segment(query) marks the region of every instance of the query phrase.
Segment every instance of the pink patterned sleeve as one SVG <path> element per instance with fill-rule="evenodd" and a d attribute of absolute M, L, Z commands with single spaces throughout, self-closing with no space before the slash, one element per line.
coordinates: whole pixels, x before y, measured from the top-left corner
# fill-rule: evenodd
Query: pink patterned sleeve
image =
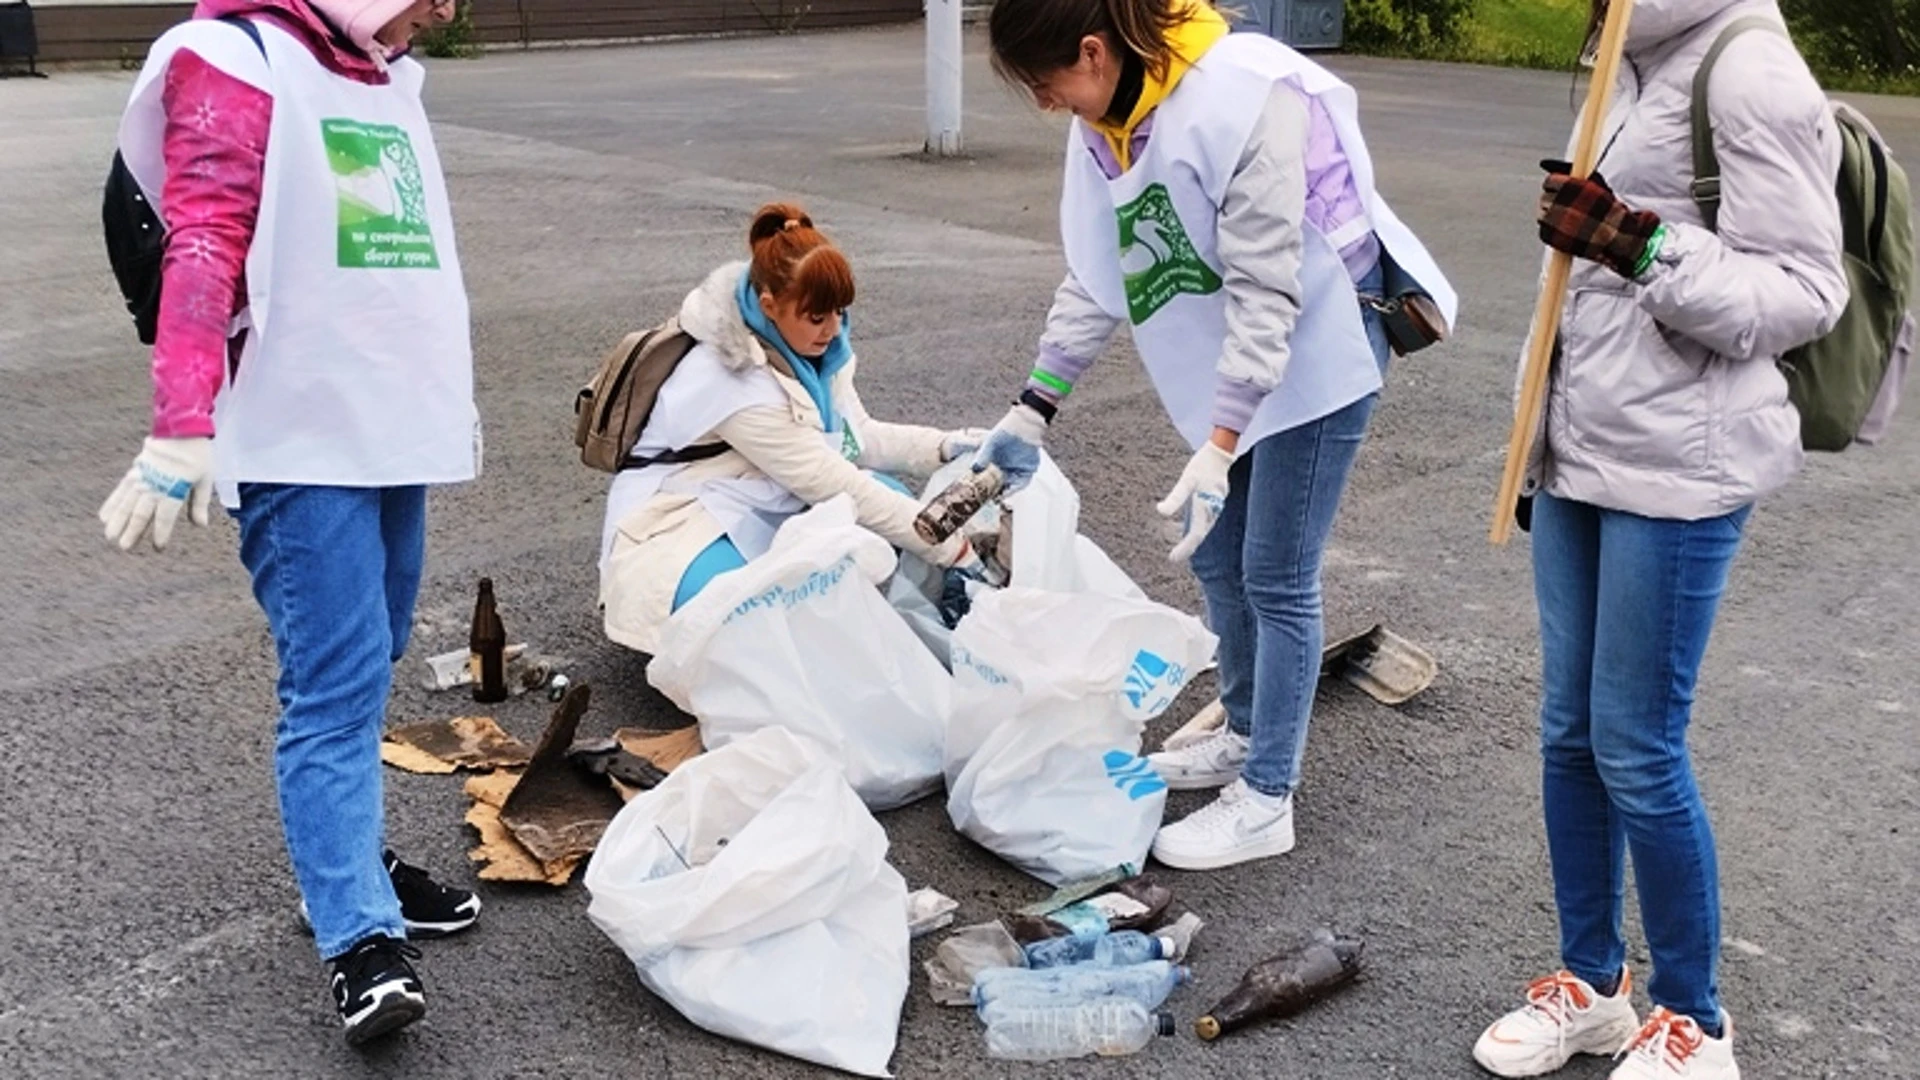
<path fill-rule="evenodd" d="M 164 438 L 211 437 L 213 404 L 226 372 L 229 322 L 244 303 L 244 268 L 259 209 L 272 104 L 271 95 L 219 69 L 184 48 L 174 55 L 166 71 L 162 99 L 165 122 L 163 152 L 168 175 L 160 198 L 170 235 L 162 265 L 163 285 L 153 358 L 154 400 L 153 436 Z"/>

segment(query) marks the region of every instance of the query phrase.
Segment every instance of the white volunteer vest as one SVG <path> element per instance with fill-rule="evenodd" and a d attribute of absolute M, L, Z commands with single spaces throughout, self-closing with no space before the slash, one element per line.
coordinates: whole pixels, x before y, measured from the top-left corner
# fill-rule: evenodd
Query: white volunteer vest
<path fill-rule="evenodd" d="M 713 478 L 690 484 L 680 478 L 685 465 L 658 465 L 620 472 L 610 486 L 602 540 L 601 566 L 603 574 L 620 521 L 660 493 L 693 495 L 712 517 L 749 561 L 767 552 L 780 524 L 808 508 L 807 504 L 767 475 Z M 702 343 L 691 350 L 661 386 L 652 412 L 636 443 L 634 454 L 643 457 L 697 445 L 731 415 L 750 407 L 790 408 L 789 397 L 768 368 L 729 369 L 711 346 Z M 857 461 L 862 440 L 851 419 L 841 413 L 839 430 L 818 433 L 832 451 Z"/>
<path fill-rule="evenodd" d="M 478 473 L 481 441 L 473 395 L 468 309 L 441 167 L 419 93 L 425 70 L 409 58 L 393 62 L 387 86 L 366 85 L 331 74 L 299 42 L 266 19 L 257 21 L 266 57 L 236 28 L 200 19 L 169 33 L 147 65 L 122 130 L 129 167 L 151 197 L 162 190 L 165 164 L 158 159 L 158 80 L 173 50 L 188 42 L 202 57 L 271 92 L 274 99 L 260 210 L 246 264 L 249 334 L 237 371 L 215 400 L 214 477 L 224 503 L 237 506 L 238 483 L 264 482 L 373 487 L 464 481 Z"/>
<path fill-rule="evenodd" d="M 1283 79 L 1322 101 L 1332 119 L 1377 236 L 1399 265 L 1431 292 L 1451 323 L 1458 305 L 1453 292 L 1422 245 L 1374 191 L 1371 164 L 1358 128 L 1356 94 L 1331 74 L 1272 38 L 1233 33 L 1211 47 L 1160 106 L 1143 156 L 1119 177 L 1109 181 L 1087 148 L 1085 125 L 1076 119 L 1069 130 L 1062 212 L 1063 242 L 1071 271 L 1103 311 L 1130 324 L 1135 343 L 1169 417 L 1190 445 L 1197 448 L 1211 436 L 1216 367 L 1227 333 L 1223 266 L 1217 254 L 1218 207 L 1273 84 Z M 1302 308 L 1290 340 L 1291 358 L 1280 385 L 1261 403 L 1239 444 L 1242 453 L 1267 436 L 1323 417 L 1381 388 L 1350 276 L 1330 240 L 1303 222 Z"/>

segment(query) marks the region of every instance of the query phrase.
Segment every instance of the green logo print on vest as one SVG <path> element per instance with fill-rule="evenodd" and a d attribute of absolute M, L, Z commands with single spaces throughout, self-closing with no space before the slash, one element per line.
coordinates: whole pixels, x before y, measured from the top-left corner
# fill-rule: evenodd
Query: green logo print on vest
<path fill-rule="evenodd" d="M 861 456 L 862 448 L 857 436 L 850 425 L 845 425 L 843 421 L 841 451 L 842 457 L 851 462 L 857 462 Z"/>
<path fill-rule="evenodd" d="M 1222 279 L 1197 253 L 1175 210 L 1166 186 L 1153 182 L 1133 201 L 1117 209 L 1120 247 L 1120 266 L 1126 291 L 1131 323 L 1140 326 L 1181 293 L 1208 295 L 1222 288 Z"/>
<path fill-rule="evenodd" d="M 425 189 L 417 158 L 406 130 L 396 126 L 364 123 L 346 119 L 322 119 L 322 133 L 338 195 L 338 266 L 342 268 L 388 268 L 437 269 L 439 265 L 426 204 Z"/>

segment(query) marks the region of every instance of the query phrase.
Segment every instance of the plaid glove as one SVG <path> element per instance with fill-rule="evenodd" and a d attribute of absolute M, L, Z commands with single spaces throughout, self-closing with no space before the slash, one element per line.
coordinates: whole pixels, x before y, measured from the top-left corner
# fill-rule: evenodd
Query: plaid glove
<path fill-rule="evenodd" d="M 1575 256 L 1599 262 L 1632 281 L 1645 271 L 1659 249 L 1658 239 L 1664 235 L 1664 228 L 1656 213 L 1632 210 L 1615 195 L 1599 172 L 1584 180 L 1571 177 L 1569 163 L 1549 160 L 1540 163 L 1548 172 L 1540 201 L 1539 234 L 1545 244 Z"/>

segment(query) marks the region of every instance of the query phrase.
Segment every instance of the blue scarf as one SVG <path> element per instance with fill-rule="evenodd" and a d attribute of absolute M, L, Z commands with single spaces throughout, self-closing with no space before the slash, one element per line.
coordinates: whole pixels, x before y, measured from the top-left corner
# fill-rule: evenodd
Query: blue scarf
<path fill-rule="evenodd" d="M 743 270 L 736 294 L 739 311 L 747 326 L 782 354 L 820 413 L 824 432 L 837 431 L 841 423 L 832 404 L 830 386 L 833 376 L 851 360 L 853 356 L 849 340 L 850 314 L 843 313 L 839 332 L 819 359 L 808 359 L 795 353 L 760 307 L 758 293 L 749 281 L 749 275 Z"/>

